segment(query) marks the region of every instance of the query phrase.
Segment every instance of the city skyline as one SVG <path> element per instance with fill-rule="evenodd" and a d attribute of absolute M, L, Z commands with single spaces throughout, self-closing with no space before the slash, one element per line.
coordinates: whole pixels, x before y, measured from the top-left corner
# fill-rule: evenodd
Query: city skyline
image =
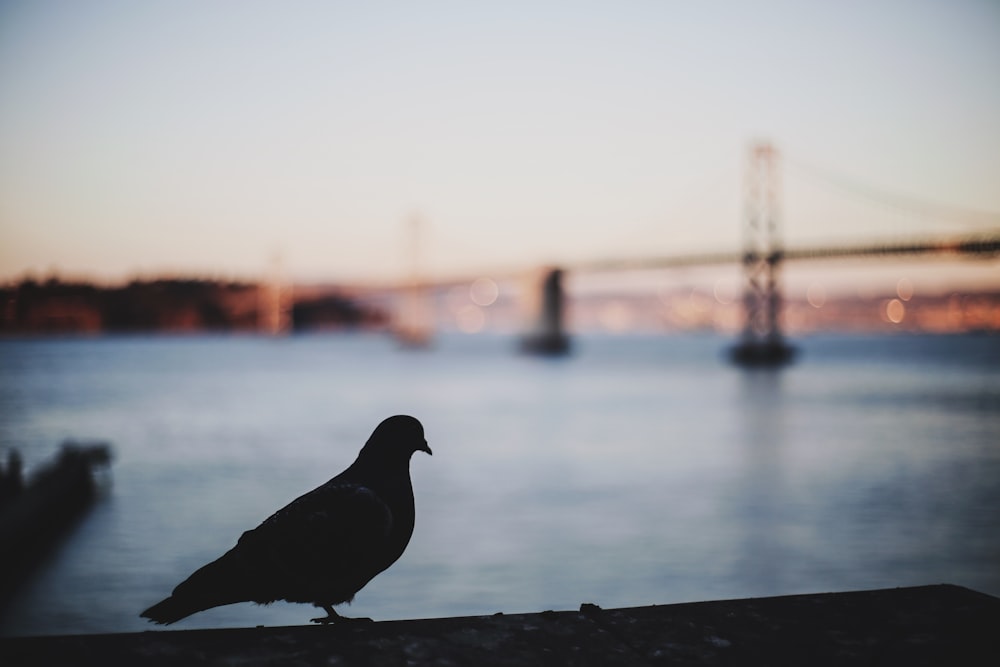
<path fill-rule="evenodd" d="M 443 2 L 353 7 L 343 3 L 141 3 L 7 3 L 0 12 L 0 281 L 50 273 L 107 281 L 158 275 L 205 275 L 248 279 L 266 276 L 277 256 L 290 279 L 299 282 L 396 280 L 409 272 L 408 220 L 423 219 L 420 266 L 430 276 L 609 258 L 737 250 L 740 245 L 745 150 L 755 141 L 772 141 L 783 157 L 783 235 L 790 244 L 934 233 L 972 233 L 1000 227 L 1000 6 L 987 2 L 843 4 L 757 3 L 512 3 L 486 8 Z M 929 273 L 967 284 L 997 284 L 996 261 Z"/>

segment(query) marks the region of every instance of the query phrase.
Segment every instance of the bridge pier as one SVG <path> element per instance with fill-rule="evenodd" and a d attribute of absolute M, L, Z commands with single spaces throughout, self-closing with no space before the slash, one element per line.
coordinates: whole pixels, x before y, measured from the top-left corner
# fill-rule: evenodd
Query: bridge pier
<path fill-rule="evenodd" d="M 532 281 L 526 288 L 526 300 L 529 304 L 528 313 L 528 332 L 521 340 L 521 350 L 529 353 L 547 355 L 564 355 L 570 350 L 570 340 L 564 329 L 564 321 L 565 299 L 562 285 L 563 271 L 559 268 L 550 268 L 542 271 L 537 279 Z"/>

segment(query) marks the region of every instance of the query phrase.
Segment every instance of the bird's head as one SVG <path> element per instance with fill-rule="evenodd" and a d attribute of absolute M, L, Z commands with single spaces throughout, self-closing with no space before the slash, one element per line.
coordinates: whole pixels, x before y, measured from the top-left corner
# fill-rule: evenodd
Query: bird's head
<path fill-rule="evenodd" d="M 404 415 L 396 415 L 386 419 L 378 425 L 366 443 L 363 452 L 382 458 L 404 459 L 408 460 L 415 451 L 423 451 L 431 456 L 432 452 L 425 438 L 422 424 L 415 417 Z"/>

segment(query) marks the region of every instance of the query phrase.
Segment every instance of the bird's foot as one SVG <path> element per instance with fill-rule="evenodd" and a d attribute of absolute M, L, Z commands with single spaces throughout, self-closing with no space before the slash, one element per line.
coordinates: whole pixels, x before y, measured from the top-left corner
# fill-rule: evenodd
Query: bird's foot
<path fill-rule="evenodd" d="M 325 625 L 335 623 L 343 620 L 343 618 L 338 615 L 333 617 L 329 616 L 313 618 L 310 619 L 310 622 L 313 623 Z"/>
<path fill-rule="evenodd" d="M 337 623 L 340 624 L 351 624 L 372 623 L 372 618 L 363 617 L 351 618 L 340 616 L 330 605 L 321 607 L 327 612 L 327 616 L 310 619 L 310 622 L 325 625 Z"/>

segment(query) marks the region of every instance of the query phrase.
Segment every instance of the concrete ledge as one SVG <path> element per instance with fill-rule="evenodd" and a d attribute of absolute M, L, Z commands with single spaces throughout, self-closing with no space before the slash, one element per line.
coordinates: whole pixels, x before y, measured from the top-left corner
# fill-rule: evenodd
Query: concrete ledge
<path fill-rule="evenodd" d="M 31 637 L 0 640 L 0 664 L 9 666 L 72 665 L 243 665 L 582 665 L 991 665 L 1000 664 L 1000 599 L 953 585 L 709 602 L 605 610 L 584 603 L 579 611 L 570 611 L 384 622 L 338 626 L 308 626 L 188 631 L 155 631 L 127 634 Z"/>

